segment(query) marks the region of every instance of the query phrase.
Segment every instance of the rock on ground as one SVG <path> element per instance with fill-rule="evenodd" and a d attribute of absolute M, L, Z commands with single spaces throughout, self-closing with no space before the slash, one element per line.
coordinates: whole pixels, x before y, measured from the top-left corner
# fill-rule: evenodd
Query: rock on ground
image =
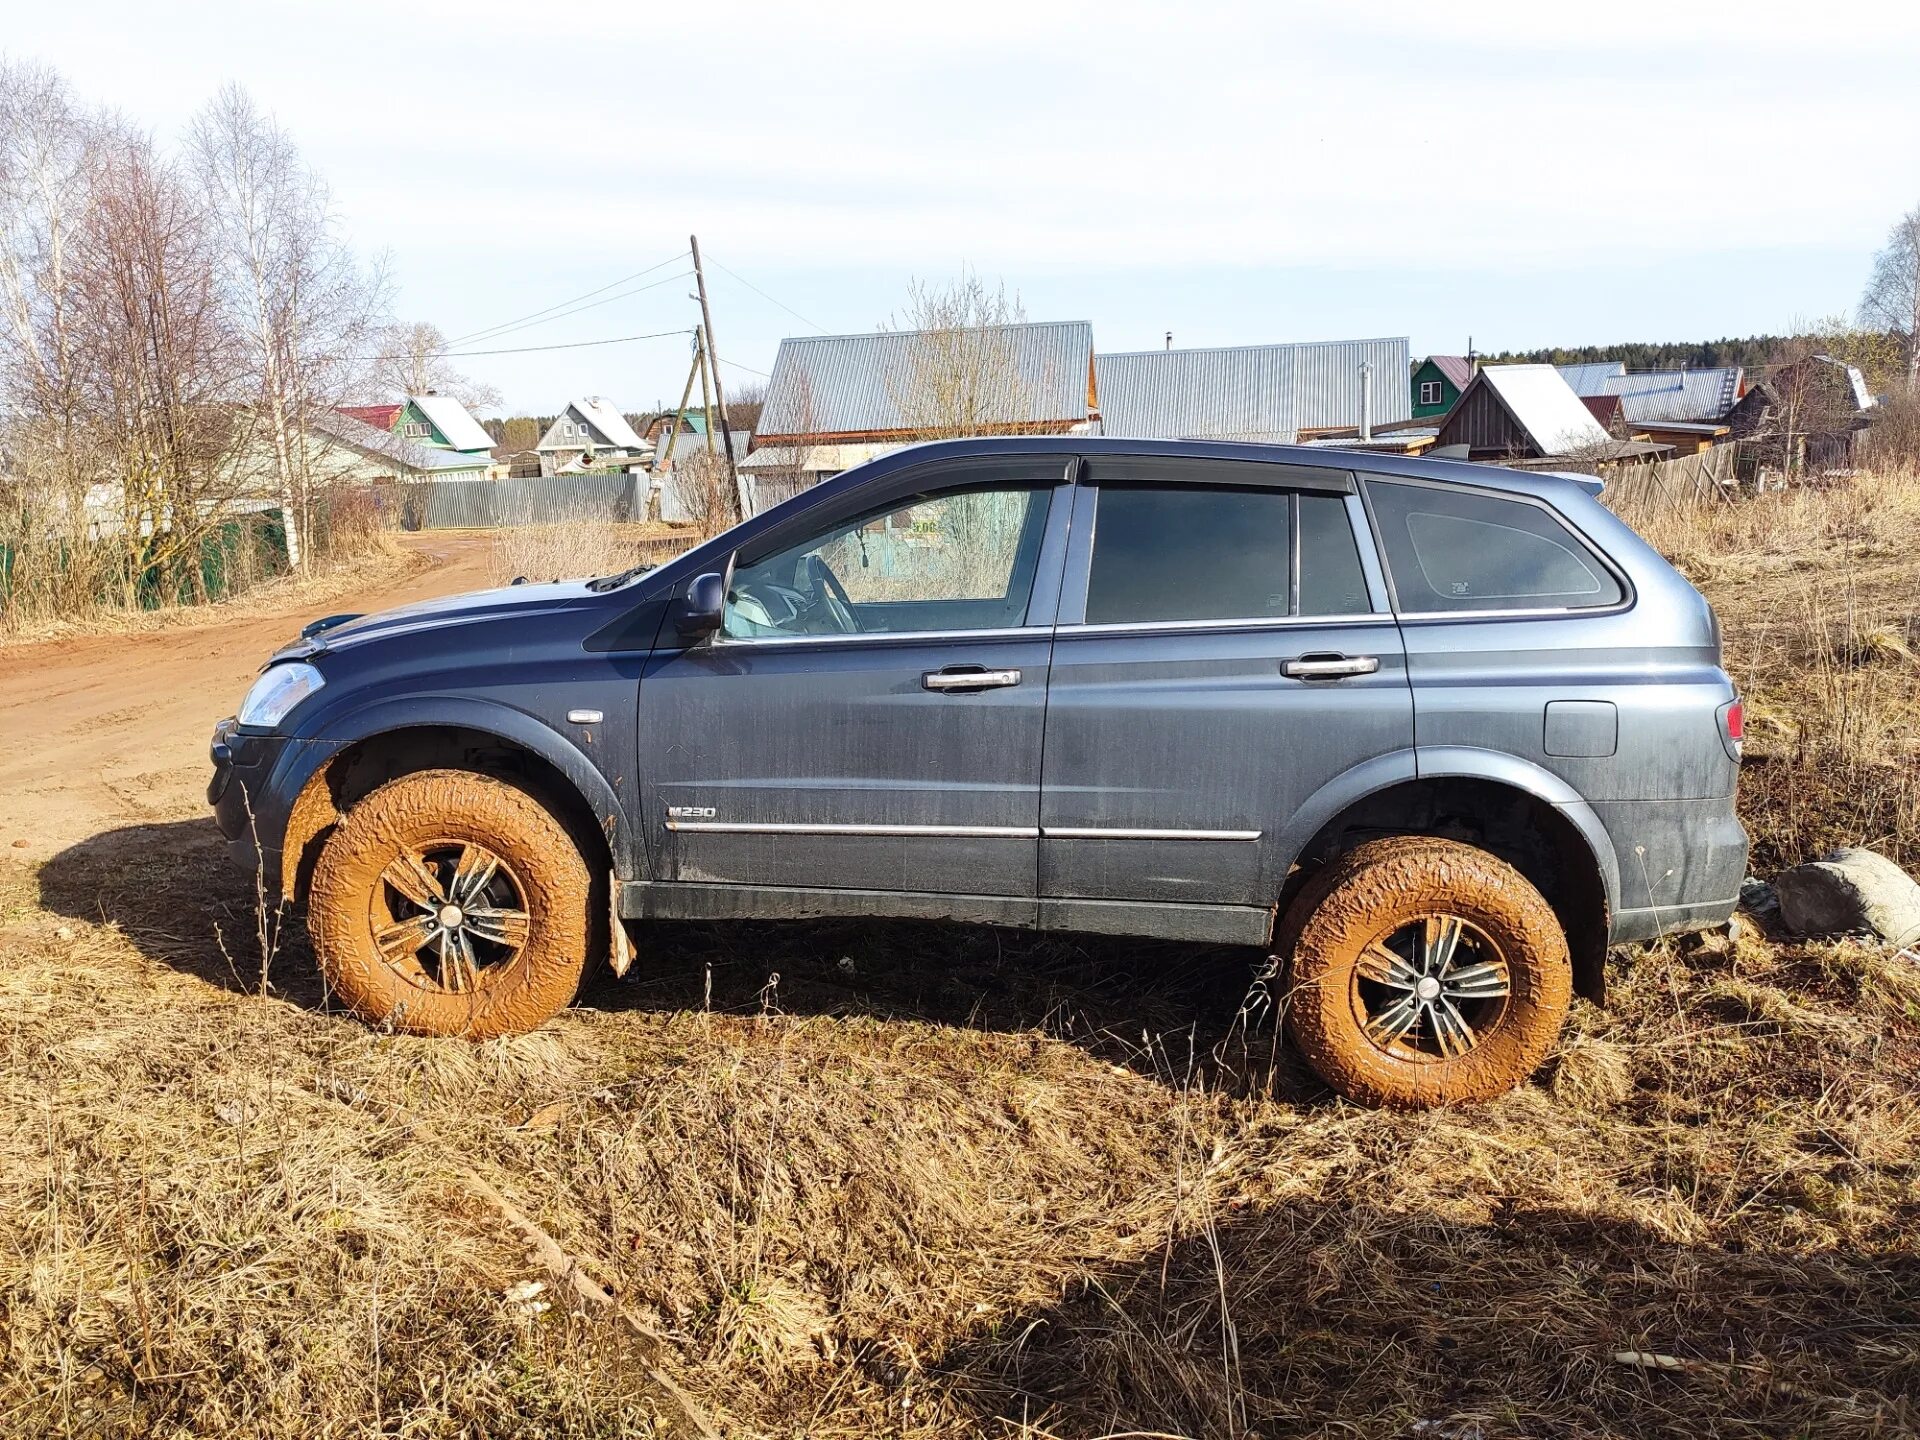
<path fill-rule="evenodd" d="M 1799 936 L 1869 932 L 1892 944 L 1904 946 L 1920 942 L 1920 885 L 1891 860 L 1865 848 L 1844 848 L 1815 862 L 1796 867 L 1779 875 L 1774 883 L 1782 920 L 1788 929 Z"/>

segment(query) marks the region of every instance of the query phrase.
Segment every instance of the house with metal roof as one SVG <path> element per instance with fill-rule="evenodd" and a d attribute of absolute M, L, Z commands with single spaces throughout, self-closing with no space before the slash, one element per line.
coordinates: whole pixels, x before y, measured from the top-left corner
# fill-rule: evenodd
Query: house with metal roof
<path fill-rule="evenodd" d="M 1626 453 L 1657 454 L 1665 447 L 1636 445 L 1613 438 L 1553 366 L 1542 364 L 1483 366 L 1440 427 L 1435 452 L 1449 451 L 1472 460 L 1519 461 L 1573 456 L 1610 458 Z"/>
<path fill-rule="evenodd" d="M 1727 424 L 1747 455 L 1785 475 L 1852 464 L 1858 437 L 1872 425 L 1877 402 L 1859 368 L 1822 354 L 1770 368 L 1727 415 Z"/>
<path fill-rule="evenodd" d="M 777 478 L 783 491 L 801 488 L 907 442 L 965 435 L 1060 434 L 1086 429 L 1096 408 L 1091 325 L 1082 320 L 918 331 L 879 331 L 856 335 L 788 337 L 779 345 L 751 451 L 738 467 L 747 477 Z"/>
<path fill-rule="evenodd" d="M 1471 380 L 1474 360 L 1464 355 L 1429 355 L 1414 369 L 1411 377 L 1412 419 L 1438 418 L 1450 411 Z"/>
<path fill-rule="evenodd" d="M 1627 374 L 1624 362 L 1617 360 L 1570 363 L 1556 367 L 1576 395 L 1584 397 L 1609 393 L 1606 388 L 1607 381 Z"/>
<path fill-rule="evenodd" d="M 1101 433 L 1112 436 L 1292 443 L 1361 432 L 1411 420 L 1411 392 L 1403 381 L 1409 370 L 1409 342 L 1403 338 L 1150 351 L 1096 355 L 1094 362 Z"/>
<path fill-rule="evenodd" d="M 600 396 L 587 396 L 568 402 L 535 445 L 543 475 L 577 473 L 585 469 L 628 468 L 627 462 L 638 462 L 649 447 L 612 401 Z"/>
<path fill-rule="evenodd" d="M 491 454 L 476 456 L 420 443 L 367 423 L 344 410 L 318 411 L 307 426 L 308 463 L 331 480 L 375 483 L 449 479 L 480 480 L 490 478 Z M 264 440 L 256 436 L 252 443 L 256 448 L 264 446 Z"/>

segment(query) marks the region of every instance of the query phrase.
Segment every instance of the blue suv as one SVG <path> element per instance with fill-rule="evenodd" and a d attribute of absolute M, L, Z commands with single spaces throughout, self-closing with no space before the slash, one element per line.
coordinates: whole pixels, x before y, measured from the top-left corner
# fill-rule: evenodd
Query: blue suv
<path fill-rule="evenodd" d="M 1734 812 L 1741 715 L 1707 602 L 1575 478 L 1306 448 L 1062 437 L 953 441 L 913 447 L 839 475 L 661 566 L 588 581 L 526 585 L 313 624 L 277 655 L 214 739 L 210 801 L 240 863 L 306 910 L 317 958 L 333 990 L 369 1021 L 418 1033 L 488 1037 L 530 1029 L 569 1003 L 599 956 L 625 971 L 645 919 L 888 915 L 1272 948 L 1290 962 L 1288 1026 L 1311 1064 L 1344 1095 L 1409 1107 L 1490 1097 L 1527 1076 L 1551 1050 L 1574 993 L 1601 1000 L 1608 945 L 1725 921 L 1744 877 L 1746 838 Z"/>

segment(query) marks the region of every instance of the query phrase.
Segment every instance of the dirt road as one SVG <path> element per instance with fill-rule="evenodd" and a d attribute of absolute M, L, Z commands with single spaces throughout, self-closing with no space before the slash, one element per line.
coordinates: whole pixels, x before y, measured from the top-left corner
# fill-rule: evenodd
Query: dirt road
<path fill-rule="evenodd" d="M 230 620 L 195 620 L 172 629 L 55 640 L 0 648 L 0 847 L 22 860 L 41 859 L 76 841 L 118 825 L 189 817 L 204 812 L 208 736 L 217 719 L 232 713 L 265 656 L 295 636 L 299 625 L 323 612 L 368 611 L 486 586 L 489 542 L 485 536 L 407 536 L 403 542 L 428 558 L 430 568 L 356 592 L 294 602 L 277 610 L 252 610 Z"/>

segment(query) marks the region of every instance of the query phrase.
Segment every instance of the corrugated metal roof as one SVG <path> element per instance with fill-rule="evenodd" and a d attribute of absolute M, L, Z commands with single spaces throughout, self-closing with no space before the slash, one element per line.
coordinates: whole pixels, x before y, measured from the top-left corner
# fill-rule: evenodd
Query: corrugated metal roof
<path fill-rule="evenodd" d="M 379 455 L 411 470 L 425 472 L 486 470 L 490 460 L 412 442 L 339 411 L 320 411 L 314 417 L 313 426 L 337 440 L 362 452 Z"/>
<path fill-rule="evenodd" d="M 1581 396 L 1606 394 L 1606 381 L 1625 374 L 1625 362 L 1611 360 L 1568 364 L 1556 367 L 1576 395 Z"/>
<path fill-rule="evenodd" d="M 1087 418 L 1092 332 L 1089 322 L 1030 323 L 947 331 L 885 331 L 853 335 L 786 338 L 779 346 L 758 428 L 763 436 L 893 434 L 970 423 L 985 428 L 1077 423 Z"/>
<path fill-rule="evenodd" d="M 1460 355 L 1436 355 L 1426 357 L 1427 361 L 1435 365 L 1445 377 L 1456 389 L 1463 390 L 1471 379 L 1471 365 L 1468 357 Z"/>
<path fill-rule="evenodd" d="M 1730 410 L 1739 398 L 1744 371 L 1740 366 L 1691 370 L 1669 370 L 1617 375 L 1606 379 L 1599 393 L 1616 395 L 1622 398 L 1624 415 L 1629 423 L 1718 420 Z"/>
<path fill-rule="evenodd" d="M 464 404 L 453 396 L 440 394 L 422 394 L 407 397 L 409 402 L 422 412 L 454 450 L 491 452 L 494 442 L 492 438 L 467 410 Z"/>
<path fill-rule="evenodd" d="M 1302 431 L 1356 426 L 1360 419 L 1361 365 L 1373 365 L 1372 420 L 1377 426 L 1411 419 L 1409 342 L 1404 338 L 1099 354 L 1094 362 L 1104 434 L 1140 438 L 1212 439 L 1288 443 Z"/>
<path fill-rule="evenodd" d="M 339 413 L 379 429 L 390 431 L 395 420 L 403 407 L 398 403 L 362 406 L 344 406 L 336 407 Z"/>
<path fill-rule="evenodd" d="M 1492 388 L 1520 428 L 1524 430 L 1542 456 L 1563 455 L 1586 446 L 1608 444 L 1611 438 L 1554 366 L 1544 364 L 1484 366 L 1477 380 Z"/>

